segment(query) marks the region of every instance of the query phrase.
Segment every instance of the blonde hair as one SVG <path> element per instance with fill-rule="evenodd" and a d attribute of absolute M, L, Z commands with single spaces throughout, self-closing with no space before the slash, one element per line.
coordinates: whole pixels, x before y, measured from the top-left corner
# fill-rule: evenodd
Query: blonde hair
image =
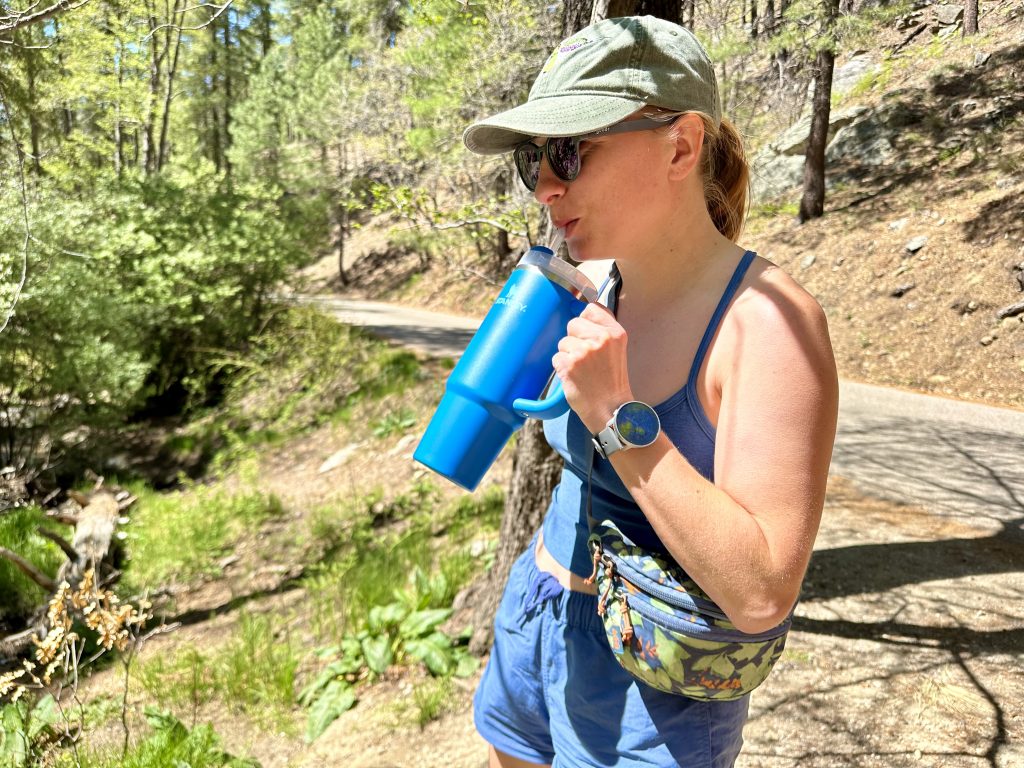
<path fill-rule="evenodd" d="M 701 166 L 705 199 L 708 211 L 717 229 L 735 243 L 743 228 L 747 210 L 749 195 L 750 173 L 741 136 L 735 126 L 724 117 L 717 127 L 709 116 L 698 113 L 704 122 L 705 138 Z"/>
<path fill-rule="evenodd" d="M 704 139 L 700 166 L 705 200 L 708 212 L 718 231 L 735 243 L 742 230 L 746 215 L 749 198 L 750 173 L 742 139 L 736 127 L 728 120 L 723 118 L 718 124 L 708 115 L 701 112 L 676 112 L 651 106 L 643 114 L 648 117 L 667 120 L 685 114 L 697 114 L 704 124 Z"/>

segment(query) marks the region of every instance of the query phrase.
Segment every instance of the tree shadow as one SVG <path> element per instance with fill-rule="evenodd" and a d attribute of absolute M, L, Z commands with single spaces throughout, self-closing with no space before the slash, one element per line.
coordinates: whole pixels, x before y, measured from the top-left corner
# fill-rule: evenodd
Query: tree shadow
<path fill-rule="evenodd" d="M 836 598 L 887 594 L 915 584 L 1024 572 L 1024 468 L 1020 459 L 1024 438 L 1018 435 L 948 423 L 927 422 L 906 418 L 868 418 L 851 427 L 847 421 L 837 437 L 833 467 L 873 467 L 875 476 L 853 482 L 877 496 L 912 498 L 919 503 L 906 507 L 905 523 L 932 521 L 927 529 L 916 532 L 919 538 L 935 532 L 935 540 L 875 542 L 820 549 L 813 553 L 800 602 L 820 603 Z M 793 629 L 817 635 L 871 642 L 944 655 L 939 667 L 953 663 L 991 709 L 994 731 L 984 752 L 940 753 L 947 760 L 959 754 L 981 760 L 995 768 L 1010 740 L 1006 701 L 999 698 L 968 662 L 980 657 L 1024 654 L 1024 628 L 1013 614 L 1021 599 L 1006 598 L 1007 611 L 1001 628 L 974 627 L 961 621 L 937 623 L 911 623 L 900 618 L 907 607 L 927 607 L 926 600 L 904 591 L 892 596 L 892 614 L 884 620 L 857 620 L 849 615 L 825 618 L 795 615 Z M 896 670 L 882 669 L 849 686 L 924 670 L 901 668 Z M 942 531 L 968 531 L 972 528 L 989 535 L 942 538 Z M 774 703 L 768 711 L 776 710 L 808 694 L 805 690 Z M 795 760 L 828 759 L 829 752 L 809 751 Z M 851 760 L 856 755 L 836 752 L 835 759 Z M 864 755 L 881 756 L 866 743 Z M 894 752 L 887 757 L 895 760 L 904 753 Z M 837 686 L 827 682 L 825 693 Z"/>
<path fill-rule="evenodd" d="M 878 202 L 895 189 L 936 178 L 937 167 L 965 152 L 973 152 L 969 161 L 950 164 L 949 181 L 957 180 L 958 195 L 986 190 L 988 181 L 976 172 L 984 168 L 1007 168 L 1019 170 L 1021 164 L 1001 151 L 1024 112 L 1024 93 L 1016 78 L 1024 57 L 1024 43 L 999 48 L 981 67 L 956 66 L 935 72 L 928 87 L 899 89 L 885 94 L 882 104 L 873 111 L 873 124 L 881 123 L 882 131 L 900 159 L 898 163 L 880 164 L 846 160 L 830 164 L 827 172 L 831 180 L 854 181 L 859 188 L 852 196 L 837 194 L 831 210 L 836 211 Z M 1020 220 L 1010 212 L 1022 209 L 1016 196 L 1009 195 L 1003 200 L 987 206 L 977 217 L 962 224 L 970 240 L 989 237 L 995 232 L 1001 232 L 999 220 L 1015 224 Z M 934 194 L 947 195 L 949 189 L 935 187 Z M 1024 141 L 1018 128 L 1015 139 Z M 858 125 L 868 128 L 870 124 L 862 121 Z"/>

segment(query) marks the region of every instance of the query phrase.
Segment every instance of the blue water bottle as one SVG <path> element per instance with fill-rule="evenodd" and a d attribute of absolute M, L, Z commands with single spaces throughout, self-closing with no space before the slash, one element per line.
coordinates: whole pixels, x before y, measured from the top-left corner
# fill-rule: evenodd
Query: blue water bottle
<path fill-rule="evenodd" d="M 569 407 L 556 379 L 545 400 L 538 400 L 553 375 L 551 360 L 570 320 L 597 298 L 597 290 L 588 278 L 544 246 L 534 246 L 522 257 L 447 380 L 444 395 L 415 452 L 414 459 L 466 489 L 473 491 L 513 433 L 530 417 L 545 419 L 563 415 Z"/>

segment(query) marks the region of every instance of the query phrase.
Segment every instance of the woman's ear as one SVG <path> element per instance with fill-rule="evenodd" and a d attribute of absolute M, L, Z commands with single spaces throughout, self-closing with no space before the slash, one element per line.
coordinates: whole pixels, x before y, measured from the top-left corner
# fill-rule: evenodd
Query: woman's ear
<path fill-rule="evenodd" d="M 676 120 L 671 129 L 671 135 L 675 137 L 675 150 L 669 170 L 669 176 L 670 180 L 678 181 L 684 179 L 692 173 L 695 167 L 699 168 L 704 138 L 704 122 L 698 114 L 689 113 L 681 116 Z"/>

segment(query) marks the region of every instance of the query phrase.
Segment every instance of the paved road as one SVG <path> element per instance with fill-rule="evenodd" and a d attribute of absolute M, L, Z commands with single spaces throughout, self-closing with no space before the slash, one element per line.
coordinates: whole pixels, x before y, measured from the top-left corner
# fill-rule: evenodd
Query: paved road
<path fill-rule="evenodd" d="M 875 496 L 922 505 L 939 514 L 960 519 L 983 530 L 995 532 L 1006 527 L 1024 528 L 1024 412 L 986 406 L 844 381 L 841 385 L 839 426 L 831 470 Z M 359 325 L 379 335 L 432 356 L 458 358 L 480 321 L 379 303 L 318 297 L 303 300 L 321 306 L 344 322 Z"/>

